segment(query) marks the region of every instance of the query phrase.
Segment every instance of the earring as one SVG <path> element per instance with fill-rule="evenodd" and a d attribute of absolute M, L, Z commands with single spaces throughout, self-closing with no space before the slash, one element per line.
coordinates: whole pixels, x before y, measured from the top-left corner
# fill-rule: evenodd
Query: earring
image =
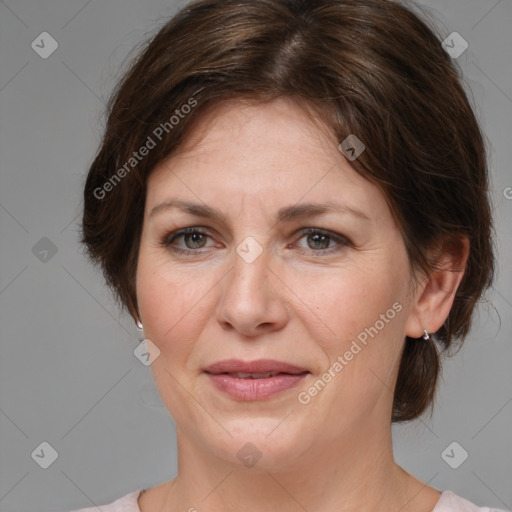
<path fill-rule="evenodd" d="M 143 325 L 141 321 L 138 318 L 135 323 L 136 323 L 137 332 L 136 336 L 139 342 L 141 342 L 144 340 L 145 336 L 143 329 Z"/>
<path fill-rule="evenodd" d="M 425 329 L 424 329 L 422 337 L 423 340 L 428 341 L 430 338 L 430 336 L 427 330 Z"/>

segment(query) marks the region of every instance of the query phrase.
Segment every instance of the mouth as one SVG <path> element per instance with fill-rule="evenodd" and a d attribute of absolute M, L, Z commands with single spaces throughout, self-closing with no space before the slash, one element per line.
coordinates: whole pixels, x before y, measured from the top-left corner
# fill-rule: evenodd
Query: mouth
<path fill-rule="evenodd" d="M 243 401 L 251 401 L 268 399 L 294 387 L 311 372 L 304 368 L 276 360 L 258 360 L 249 362 L 234 359 L 217 362 L 207 367 L 204 371 L 216 389 L 236 400 Z"/>
<path fill-rule="evenodd" d="M 228 375 L 232 377 L 235 377 L 239 379 L 259 379 L 273 377 L 277 375 L 282 375 L 287 373 L 285 372 L 277 372 L 255 373 L 243 373 L 239 372 L 235 373 L 231 372 L 227 372 L 220 375 Z"/>

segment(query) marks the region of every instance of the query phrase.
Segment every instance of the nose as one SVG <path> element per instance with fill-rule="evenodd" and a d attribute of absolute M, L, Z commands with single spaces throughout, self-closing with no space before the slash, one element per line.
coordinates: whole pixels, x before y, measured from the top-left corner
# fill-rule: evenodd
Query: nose
<path fill-rule="evenodd" d="M 273 270 L 269 268 L 269 256 L 266 250 L 252 262 L 246 261 L 235 252 L 233 267 L 221 284 L 221 293 L 217 310 L 217 318 L 223 329 L 236 331 L 245 337 L 254 337 L 282 329 L 287 323 L 289 319 L 289 313 L 283 293 L 284 287 Z"/>

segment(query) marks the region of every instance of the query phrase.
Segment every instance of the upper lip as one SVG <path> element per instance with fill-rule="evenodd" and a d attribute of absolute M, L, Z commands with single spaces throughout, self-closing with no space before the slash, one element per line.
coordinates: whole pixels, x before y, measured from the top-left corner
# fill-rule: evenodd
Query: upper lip
<path fill-rule="evenodd" d="M 217 362 L 210 365 L 203 370 L 207 373 L 213 374 L 232 373 L 259 373 L 276 372 L 292 374 L 300 374 L 308 371 L 306 369 L 289 363 L 276 360 L 266 359 L 262 359 L 250 361 L 246 361 L 235 359 L 230 359 Z"/>

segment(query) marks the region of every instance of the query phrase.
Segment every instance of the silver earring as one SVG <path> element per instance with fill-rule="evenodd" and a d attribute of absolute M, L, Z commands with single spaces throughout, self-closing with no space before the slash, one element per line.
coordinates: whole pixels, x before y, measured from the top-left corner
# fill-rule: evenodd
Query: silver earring
<path fill-rule="evenodd" d="M 143 329 L 143 325 L 141 321 L 138 319 L 137 318 L 136 323 L 137 332 L 136 336 L 139 342 L 141 342 L 144 340 L 145 336 Z"/>
<path fill-rule="evenodd" d="M 430 336 L 427 330 L 425 329 L 424 329 L 422 337 L 423 340 L 428 341 L 430 338 Z"/>

